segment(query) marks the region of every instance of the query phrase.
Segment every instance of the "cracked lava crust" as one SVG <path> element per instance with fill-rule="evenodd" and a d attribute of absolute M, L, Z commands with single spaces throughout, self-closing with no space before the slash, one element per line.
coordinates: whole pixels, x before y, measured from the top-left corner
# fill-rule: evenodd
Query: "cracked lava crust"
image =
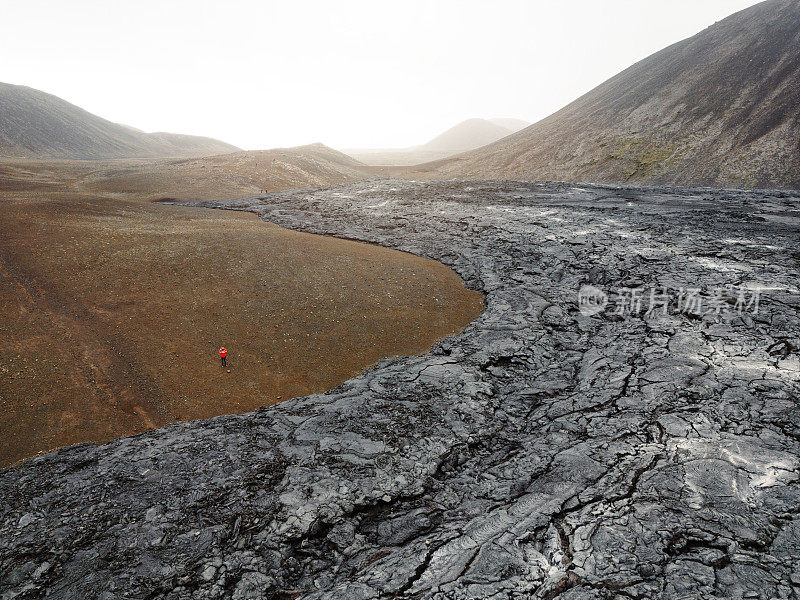
<path fill-rule="evenodd" d="M 800 598 L 800 411 L 798 255 L 799 198 L 785 193 L 482 182 L 404 182 L 371 181 L 327 190 L 286 192 L 202 205 L 261 212 L 264 219 L 294 229 L 367 241 L 442 261 L 486 296 L 487 310 L 458 336 L 444 340 L 425 356 L 390 360 L 332 390 L 245 414 L 176 425 L 102 446 L 65 449 L 0 473 L 0 593 L 3 598 L 283 598 L 332 599 L 401 598 Z M 727 310 L 698 317 L 678 312 L 582 316 L 576 294 L 582 285 L 615 288 L 759 286 L 763 291 L 757 313 Z"/>

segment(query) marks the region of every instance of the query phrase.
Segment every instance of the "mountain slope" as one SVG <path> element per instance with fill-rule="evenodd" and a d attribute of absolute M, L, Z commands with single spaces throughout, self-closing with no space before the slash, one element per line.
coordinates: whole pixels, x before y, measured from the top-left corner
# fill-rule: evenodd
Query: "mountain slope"
<path fill-rule="evenodd" d="M 257 194 L 264 190 L 271 191 L 310 187 L 321 187 L 362 180 L 373 176 L 374 170 L 346 155 L 320 144 L 261 151 L 238 152 L 212 156 L 177 159 L 101 162 L 88 173 L 77 179 L 77 188 L 88 194 L 111 193 L 121 197 L 153 199 L 168 197 L 183 200 L 204 200 Z"/>
<path fill-rule="evenodd" d="M 32 158 L 92 159 L 105 158 L 166 157 L 211 155 L 237 151 L 236 147 L 211 138 L 165 133 L 148 134 L 128 126 L 110 122 L 52 95 L 29 87 L 0 83 L 0 156 L 12 156 Z"/>
<path fill-rule="evenodd" d="M 800 187 L 800 0 L 770 0 L 734 14 L 693 37 L 672 45 L 632 66 L 549 117 L 494 144 L 430 167 L 438 177 L 481 177 L 580 181 L 661 183 L 757 187 Z"/>
<path fill-rule="evenodd" d="M 484 119 L 474 118 L 463 121 L 449 129 L 422 146 L 422 150 L 441 152 L 456 153 L 471 150 L 496 141 L 511 134 L 513 130 Z"/>
<path fill-rule="evenodd" d="M 492 118 L 488 120 L 489 122 L 509 130 L 513 133 L 532 125 L 529 122 L 514 118 Z"/>
<path fill-rule="evenodd" d="M 491 143 L 522 129 L 530 124 L 519 119 L 509 118 L 483 119 L 473 118 L 462 122 L 444 132 L 424 145 L 401 149 L 354 149 L 346 151 L 352 157 L 368 165 L 383 165 L 410 166 L 431 161 L 435 161 Z"/>

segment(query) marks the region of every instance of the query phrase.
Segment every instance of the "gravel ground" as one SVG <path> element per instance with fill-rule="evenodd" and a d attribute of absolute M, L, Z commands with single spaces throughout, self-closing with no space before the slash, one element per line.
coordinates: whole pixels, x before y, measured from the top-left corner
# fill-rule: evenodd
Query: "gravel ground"
<path fill-rule="evenodd" d="M 294 229 L 368 241 L 442 261 L 486 296 L 487 310 L 458 336 L 443 340 L 426 356 L 390 360 L 332 390 L 246 414 L 172 426 L 102 446 L 65 449 L 0 473 L 0 593 L 3 598 L 405 598 L 800 598 L 800 359 L 800 296 L 798 289 L 800 198 L 783 193 L 695 189 L 652 189 L 503 182 L 404 182 L 388 180 L 318 191 L 295 191 L 204 205 L 262 212 L 265 219 Z"/>
<path fill-rule="evenodd" d="M 259 220 L 255 214 L 154 204 L 135 194 L 118 197 L 127 186 L 122 180 L 98 193 L 79 189 L 98 167 L 105 178 L 108 172 L 100 163 L 0 162 L 0 469 L 58 448 L 86 442 L 100 443 L 173 423 L 248 412 L 283 400 L 330 390 L 387 357 L 426 354 L 436 341 L 459 332 L 484 310 L 481 293 L 467 290 L 459 277 L 441 263 L 377 246 L 292 231 Z M 163 183 L 180 197 L 192 187 L 170 188 L 167 179 L 145 177 L 138 183 L 152 195 Z M 247 194 L 223 177 L 216 184 L 233 196 Z M 221 367 L 217 349 L 228 347 L 228 369 Z M 152 160 L 141 168 L 154 169 Z"/>

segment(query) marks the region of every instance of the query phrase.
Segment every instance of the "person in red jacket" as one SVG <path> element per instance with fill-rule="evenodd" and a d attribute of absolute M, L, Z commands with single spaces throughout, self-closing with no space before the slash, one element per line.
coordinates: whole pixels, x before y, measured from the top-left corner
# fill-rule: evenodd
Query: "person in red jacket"
<path fill-rule="evenodd" d="M 221 347 L 219 351 L 219 354 L 221 358 L 221 364 L 223 367 L 227 367 L 227 363 L 226 358 L 227 354 L 227 350 L 225 347 Z"/>

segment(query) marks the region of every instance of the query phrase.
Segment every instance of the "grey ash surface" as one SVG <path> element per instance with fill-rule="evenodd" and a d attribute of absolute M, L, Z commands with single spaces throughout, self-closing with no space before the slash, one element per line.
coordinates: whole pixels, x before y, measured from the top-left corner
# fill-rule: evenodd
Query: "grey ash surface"
<path fill-rule="evenodd" d="M 486 182 L 404 182 L 388 180 L 318 191 L 297 191 L 206 205 L 262 212 L 263 218 L 291 228 L 367 241 L 441 260 L 486 295 L 487 310 L 460 335 L 440 343 L 426 356 L 389 360 L 329 393 L 291 400 L 253 413 L 178 425 L 108 444 L 62 450 L 0 473 L 0 594 L 1 598 L 388 598 L 800 598 L 800 392 L 799 199 L 782 194 L 696 189 L 651 189 Z M 714 286 L 764 286 L 758 315 L 727 310 L 700 317 L 678 313 L 581 316 L 575 295 L 583 283 L 601 288 L 702 287 L 708 299 Z"/>

